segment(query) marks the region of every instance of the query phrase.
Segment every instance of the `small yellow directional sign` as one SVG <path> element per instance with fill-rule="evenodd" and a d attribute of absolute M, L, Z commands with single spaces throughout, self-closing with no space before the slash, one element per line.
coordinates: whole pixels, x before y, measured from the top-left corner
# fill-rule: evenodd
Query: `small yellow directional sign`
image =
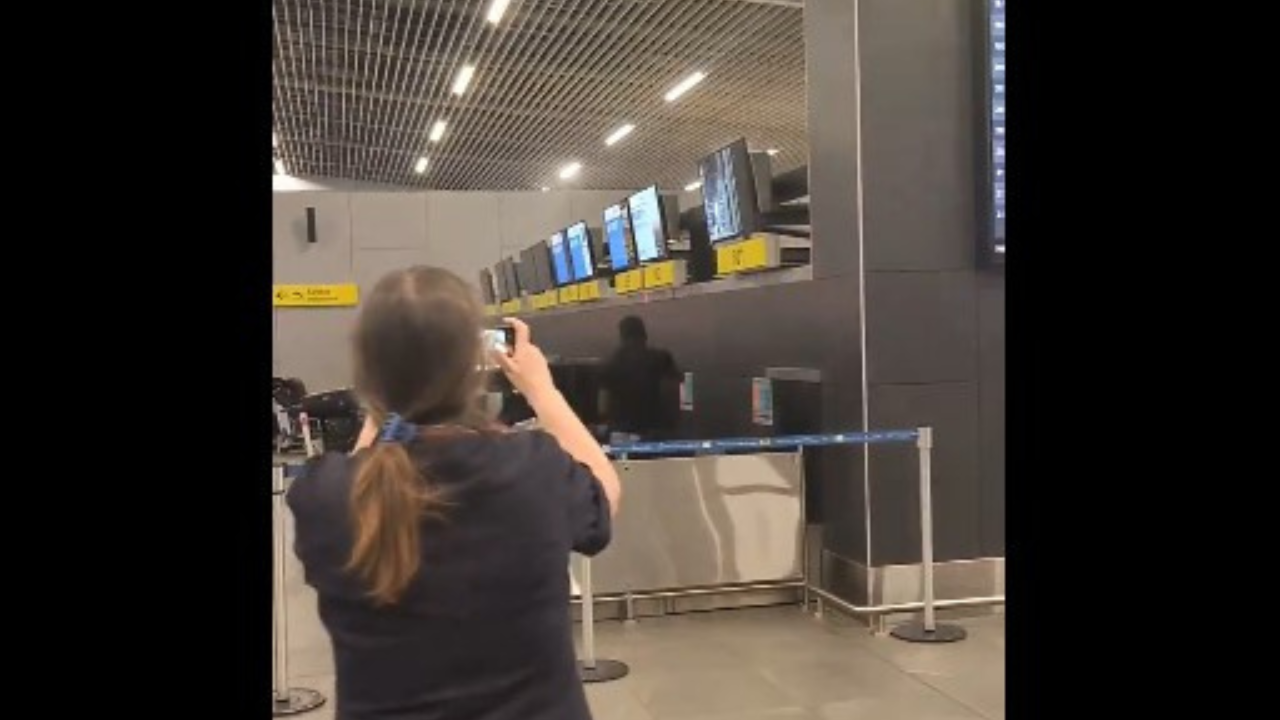
<path fill-rule="evenodd" d="M 358 305 L 358 286 L 354 284 L 326 284 L 322 285 L 302 284 L 275 285 L 273 289 L 273 307 L 346 307 Z"/>

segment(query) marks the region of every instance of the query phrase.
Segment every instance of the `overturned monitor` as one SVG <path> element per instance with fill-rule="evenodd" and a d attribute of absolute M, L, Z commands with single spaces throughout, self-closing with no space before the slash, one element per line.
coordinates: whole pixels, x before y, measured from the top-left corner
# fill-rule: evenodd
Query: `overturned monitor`
<path fill-rule="evenodd" d="M 663 201 L 656 186 L 652 186 L 629 197 L 627 202 L 638 264 L 645 264 L 666 259 L 667 218 L 663 206 Z"/>
<path fill-rule="evenodd" d="M 547 242 L 553 273 L 553 279 L 557 287 L 567 285 L 573 282 L 573 276 L 565 240 L 565 231 L 554 232 Z"/>
<path fill-rule="evenodd" d="M 704 158 L 700 165 L 704 211 L 710 243 L 714 244 L 749 236 L 761 230 L 759 202 L 751 156 L 745 139 L 740 139 Z"/>
<path fill-rule="evenodd" d="M 610 269 L 615 272 L 623 272 L 636 267 L 635 248 L 629 211 L 626 200 L 605 208 L 603 213 L 605 242 Z"/>
<path fill-rule="evenodd" d="M 565 233 L 567 250 L 569 255 L 573 281 L 579 282 L 591 279 L 595 273 L 595 263 L 593 255 L 593 244 L 591 234 L 584 220 L 580 221 L 566 229 Z"/>

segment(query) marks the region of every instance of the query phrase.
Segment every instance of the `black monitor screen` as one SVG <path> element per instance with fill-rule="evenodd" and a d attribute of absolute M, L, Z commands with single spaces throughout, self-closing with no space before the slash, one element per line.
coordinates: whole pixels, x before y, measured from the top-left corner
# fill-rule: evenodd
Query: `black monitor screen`
<path fill-rule="evenodd" d="M 521 287 L 518 279 L 516 265 L 515 261 L 511 258 L 506 258 L 503 264 L 503 268 L 509 290 L 509 299 L 514 300 L 520 298 L 521 294 Z"/>
<path fill-rule="evenodd" d="M 517 278 L 520 285 L 526 294 L 532 294 L 538 292 L 532 259 L 527 249 L 521 252 L 519 261 L 517 267 Z"/>
<path fill-rule="evenodd" d="M 634 244 L 630 219 L 627 203 L 623 202 L 604 208 L 604 230 L 610 266 L 614 272 L 621 272 L 630 269 L 635 263 L 633 255 L 634 251 Z"/>
<path fill-rule="evenodd" d="M 1003 258 L 1005 251 L 1005 170 L 1006 164 L 1005 135 L 1006 120 L 1005 109 L 1006 68 L 1005 57 L 1005 0 L 987 0 L 987 40 L 984 49 L 988 78 L 988 90 L 986 99 L 988 136 L 986 145 L 989 154 L 986 160 L 990 168 L 988 185 L 989 223 L 984 233 L 990 244 L 990 254 L 997 261 Z"/>
<path fill-rule="evenodd" d="M 557 287 L 573 283 L 573 275 L 568 254 L 568 250 L 565 243 L 565 231 L 558 231 L 552 235 L 548 241 L 548 246 L 553 268 L 553 277 Z"/>
<path fill-rule="evenodd" d="M 593 254 L 592 238 L 585 222 L 579 222 L 566 229 L 565 233 L 568 252 L 574 281 L 583 281 L 593 277 L 595 268 Z"/>
<path fill-rule="evenodd" d="M 758 203 L 752 164 L 746 141 L 741 139 L 704 158 L 700 166 L 703 200 L 709 238 L 712 244 L 748 236 L 760 230 Z"/>
<path fill-rule="evenodd" d="M 537 243 L 521 252 L 522 264 L 526 264 L 529 268 L 528 272 L 531 285 L 528 289 L 530 293 L 541 293 L 552 287 L 548 279 L 544 274 L 543 265 L 538 256 L 540 252 L 545 255 L 546 249 L 545 243 Z"/>
<path fill-rule="evenodd" d="M 479 274 L 479 284 L 483 301 L 486 305 L 491 305 L 497 302 L 494 290 L 492 273 L 487 269 L 482 269 Z"/>
<path fill-rule="evenodd" d="M 556 283 L 552 269 L 548 244 L 545 241 L 537 243 L 532 247 L 533 255 L 538 271 L 541 286 L 544 292 L 552 290 L 556 287 Z"/>
<path fill-rule="evenodd" d="M 666 246 L 666 233 L 662 203 L 656 187 L 650 187 L 628 198 L 628 206 L 637 258 L 640 263 L 647 263 L 662 259 L 667 255 Z"/>

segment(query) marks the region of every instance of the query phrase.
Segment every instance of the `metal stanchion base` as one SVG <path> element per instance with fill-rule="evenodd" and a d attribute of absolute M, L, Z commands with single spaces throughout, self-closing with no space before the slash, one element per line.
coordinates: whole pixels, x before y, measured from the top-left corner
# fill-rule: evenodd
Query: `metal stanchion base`
<path fill-rule="evenodd" d="M 948 643 L 960 641 L 967 637 L 967 632 L 961 627 L 954 625 L 937 624 L 932 631 L 927 630 L 921 622 L 911 622 L 896 627 L 889 633 L 892 637 L 906 642 L 919 643 Z"/>
<path fill-rule="evenodd" d="M 320 692 L 307 688 L 293 687 L 288 690 L 286 696 L 273 695 L 273 717 L 289 716 L 308 712 L 317 709 L 326 702 L 326 698 Z"/>
<path fill-rule="evenodd" d="M 623 678 L 629 673 L 629 667 L 624 663 L 620 661 L 604 659 L 597 659 L 592 667 L 587 666 L 581 661 L 577 662 L 581 680 L 585 683 L 607 682 Z"/>

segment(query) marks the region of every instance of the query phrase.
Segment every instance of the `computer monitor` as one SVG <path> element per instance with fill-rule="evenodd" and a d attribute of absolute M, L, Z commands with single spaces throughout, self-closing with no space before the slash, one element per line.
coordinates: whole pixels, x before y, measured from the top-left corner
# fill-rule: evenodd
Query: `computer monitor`
<path fill-rule="evenodd" d="M 505 261 L 501 259 L 494 267 L 492 273 L 494 278 L 496 295 L 498 302 L 505 302 L 510 300 L 510 292 L 505 273 L 503 269 Z"/>
<path fill-rule="evenodd" d="M 595 275 L 595 266 L 591 233 L 584 221 L 579 221 L 565 230 L 567 251 L 570 257 L 570 262 L 574 282 L 586 281 Z"/>
<path fill-rule="evenodd" d="M 520 270 L 524 273 L 521 279 L 522 286 L 528 294 L 534 294 L 542 292 L 544 289 L 541 284 L 538 267 L 533 252 L 533 248 L 527 248 L 520 253 Z"/>
<path fill-rule="evenodd" d="M 539 241 L 529 248 L 530 257 L 534 264 L 535 274 L 538 282 L 539 292 L 544 292 L 555 289 L 556 285 L 552 271 L 548 245 L 545 241 Z"/>
<path fill-rule="evenodd" d="M 483 301 L 486 305 L 491 305 L 497 303 L 494 285 L 494 280 L 492 272 L 488 269 L 482 269 L 479 274 L 479 284 Z"/>
<path fill-rule="evenodd" d="M 517 276 L 519 284 L 526 294 L 533 294 L 539 292 L 537 285 L 537 279 L 534 273 L 533 260 L 527 249 L 520 253 L 520 259 L 517 265 Z"/>
<path fill-rule="evenodd" d="M 759 206 L 752 162 L 745 139 L 740 139 L 704 158 L 700 164 L 703 201 L 709 238 L 713 244 L 749 236 L 761 229 Z"/>
<path fill-rule="evenodd" d="M 610 267 L 615 272 L 624 272 L 636 266 L 635 247 L 627 201 L 625 201 L 606 207 L 604 211 L 604 232 Z"/>
<path fill-rule="evenodd" d="M 627 202 L 633 235 L 637 261 L 641 264 L 663 260 L 667 255 L 665 217 L 660 196 L 656 186 L 652 186 L 629 197 Z"/>
<path fill-rule="evenodd" d="M 520 298 L 522 294 L 522 289 L 518 277 L 516 261 L 509 257 L 505 259 L 503 267 L 504 271 L 510 291 L 510 299 L 515 300 Z"/>
<path fill-rule="evenodd" d="M 573 274 L 566 244 L 564 230 L 553 233 L 547 242 L 553 273 L 553 279 L 556 286 L 563 286 L 573 283 Z"/>

